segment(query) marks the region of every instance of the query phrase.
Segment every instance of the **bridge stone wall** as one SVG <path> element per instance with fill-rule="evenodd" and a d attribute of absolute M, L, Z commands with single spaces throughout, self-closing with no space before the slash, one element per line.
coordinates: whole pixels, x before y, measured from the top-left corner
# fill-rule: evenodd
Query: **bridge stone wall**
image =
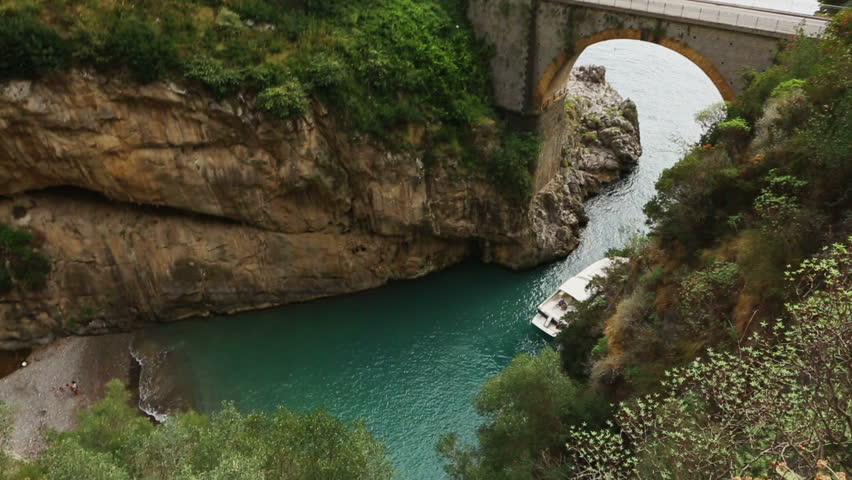
<path fill-rule="evenodd" d="M 521 113 L 525 111 L 528 92 L 527 68 L 529 63 L 536 63 L 530 57 L 530 44 L 534 34 L 533 23 L 535 19 L 533 13 L 539 3 L 535 0 L 469 0 L 468 15 L 476 34 L 495 47 L 495 54 L 491 61 L 491 71 L 496 103 L 500 107 L 511 112 Z"/>
<path fill-rule="evenodd" d="M 742 73 L 748 70 L 762 70 L 772 65 L 782 40 L 776 35 L 763 35 L 738 29 L 729 29 L 719 25 L 697 24 L 628 11 L 574 5 L 561 0 L 470 0 L 468 14 L 477 34 L 495 47 L 496 54 L 490 63 L 497 106 L 511 112 L 537 114 L 553 100 L 561 97 L 573 64 L 585 48 L 595 43 L 611 39 L 633 39 L 653 42 L 683 54 L 701 68 L 715 84 L 725 99 L 732 100 L 744 87 Z"/>

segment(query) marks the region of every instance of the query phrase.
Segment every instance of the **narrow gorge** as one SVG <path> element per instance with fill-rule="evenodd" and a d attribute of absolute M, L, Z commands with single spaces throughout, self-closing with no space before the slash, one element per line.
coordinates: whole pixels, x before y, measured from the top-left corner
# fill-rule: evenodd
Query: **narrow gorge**
<path fill-rule="evenodd" d="M 586 219 L 582 202 L 635 165 L 641 153 L 636 105 L 620 97 L 606 82 L 603 67 L 582 67 L 572 77 L 569 97 L 552 105 L 540 118 L 541 152 L 533 174 L 533 192 L 529 200 L 507 195 L 452 155 L 437 158 L 423 142 L 424 128 L 408 128 L 406 146 L 388 146 L 346 128 L 317 100 L 299 120 L 273 120 L 255 110 L 249 97 L 215 100 L 193 84 L 161 81 L 141 86 L 85 70 L 56 73 L 39 80 L 10 80 L 0 85 L 0 221 L 33 232 L 35 248 L 51 260 L 45 289 L 33 292 L 17 288 L 0 297 L 0 346 L 13 349 L 47 342 L 58 336 L 123 331 L 149 323 L 268 307 L 374 288 L 393 280 L 419 277 L 473 256 L 514 269 L 528 268 L 569 254 L 575 247 Z M 500 147 L 499 130 L 491 123 L 477 126 L 475 144 L 485 155 Z"/>

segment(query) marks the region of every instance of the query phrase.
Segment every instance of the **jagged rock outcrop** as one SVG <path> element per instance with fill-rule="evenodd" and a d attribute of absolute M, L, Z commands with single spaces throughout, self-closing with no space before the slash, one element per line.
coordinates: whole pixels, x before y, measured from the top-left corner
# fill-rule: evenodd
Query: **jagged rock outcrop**
<path fill-rule="evenodd" d="M 536 176 L 536 192 L 527 206 L 509 200 L 485 180 L 466 174 L 450 160 L 425 167 L 417 129 L 409 133 L 414 148 L 396 152 L 344 130 L 319 103 L 299 121 L 273 121 L 255 112 L 247 98 L 216 101 L 189 86 L 162 82 L 140 86 L 78 70 L 39 81 L 0 82 L 0 221 L 33 230 L 39 249 L 53 260 L 47 288 L 38 292 L 13 291 L 0 297 L 0 346 L 27 345 L 65 333 L 96 333 L 129 328 L 142 323 L 271 306 L 376 287 L 392 279 L 412 278 L 446 267 L 472 254 L 514 268 L 528 267 L 568 254 L 576 245 L 584 218 L 582 200 L 635 163 L 639 153 L 638 125 L 632 103 L 624 102 L 603 82 L 580 77 L 571 91 L 584 104 L 563 106 L 543 115 L 542 128 L 547 141 Z M 486 126 L 477 133 L 483 144 L 497 144 L 496 132 Z M 598 143 L 583 141 L 588 132 L 596 132 Z"/>

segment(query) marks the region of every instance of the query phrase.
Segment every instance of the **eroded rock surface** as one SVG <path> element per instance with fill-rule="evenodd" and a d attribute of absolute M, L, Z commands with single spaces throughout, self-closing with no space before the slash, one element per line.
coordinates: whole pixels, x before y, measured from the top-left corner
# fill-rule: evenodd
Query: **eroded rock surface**
<path fill-rule="evenodd" d="M 483 179 L 465 174 L 452 160 L 424 166 L 424 145 L 399 153 L 342 129 L 319 103 L 303 120 L 285 122 L 269 120 L 252 109 L 250 99 L 240 98 L 219 102 L 190 86 L 161 83 L 140 86 L 78 70 L 37 82 L 13 81 L 0 84 L 0 221 L 34 231 L 38 248 L 53 260 L 47 289 L 37 292 L 13 291 L 0 297 L 0 348 L 44 342 L 56 335 L 97 333 L 127 329 L 148 322 L 266 307 L 376 287 L 390 280 L 417 277 L 446 267 L 472 254 L 512 268 L 525 268 L 566 255 L 575 247 L 585 218 L 581 201 L 634 165 L 640 152 L 635 106 L 622 100 L 595 72 L 580 70 L 565 104 L 558 103 L 542 116 L 542 133 L 546 140 L 536 173 L 536 191 L 526 206 L 511 200 Z M 478 134 L 483 145 L 497 144 L 496 131 L 485 126 Z M 412 129 L 410 139 L 416 147 L 421 134 Z"/>

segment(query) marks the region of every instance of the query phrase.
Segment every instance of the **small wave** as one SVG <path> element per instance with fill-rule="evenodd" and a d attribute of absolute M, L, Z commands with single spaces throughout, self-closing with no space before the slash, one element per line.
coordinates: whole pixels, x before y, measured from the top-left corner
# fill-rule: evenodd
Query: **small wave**
<path fill-rule="evenodd" d="M 138 393 L 139 400 L 137 405 L 140 410 L 150 417 L 160 423 L 164 422 L 168 418 L 168 414 L 157 410 L 150 402 L 151 395 L 151 391 L 146 385 L 150 382 L 145 381 L 151 376 L 150 371 L 154 367 L 146 362 L 143 357 L 138 351 L 131 346 L 130 353 L 139 366 Z"/>
<path fill-rule="evenodd" d="M 130 354 L 139 366 L 138 391 L 138 408 L 158 422 L 165 422 L 169 416 L 192 407 L 193 403 L 193 396 L 187 386 L 187 382 L 183 381 L 183 373 L 177 361 L 174 348 L 167 348 L 155 341 L 144 338 L 138 339 L 131 345 Z"/>

